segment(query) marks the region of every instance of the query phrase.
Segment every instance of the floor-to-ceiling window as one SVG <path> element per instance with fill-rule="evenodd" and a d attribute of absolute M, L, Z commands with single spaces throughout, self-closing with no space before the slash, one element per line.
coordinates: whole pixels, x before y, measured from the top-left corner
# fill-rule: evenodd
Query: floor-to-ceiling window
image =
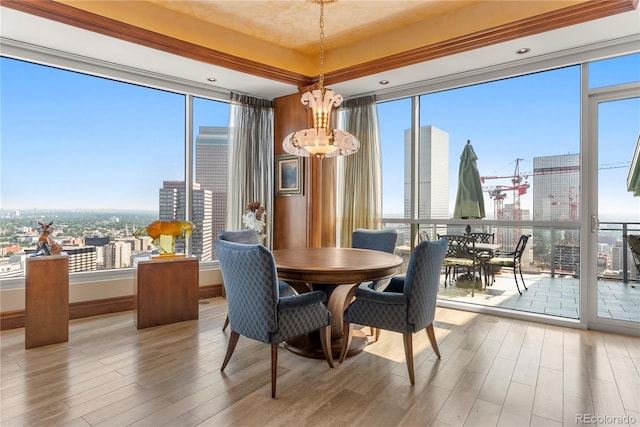
<path fill-rule="evenodd" d="M 229 133 L 229 103 L 194 97 L 193 106 L 193 219 L 196 224 L 196 230 L 200 224 L 199 241 L 193 240 L 193 252 L 199 256 L 201 261 L 209 261 L 215 258 L 213 243 L 217 238 L 219 232 L 225 229 L 225 225 L 227 209 L 227 192 L 229 177 L 228 161 Z"/>
<path fill-rule="evenodd" d="M 0 274 L 4 278 L 24 276 L 25 258 L 35 251 L 42 224 L 51 224 L 52 237 L 70 256 L 70 272 L 87 272 L 135 267 L 138 260 L 150 258 L 156 249 L 148 235 L 135 236 L 136 232 L 155 220 L 185 219 L 187 198 L 185 184 L 187 144 L 193 144 L 193 177 L 192 204 L 188 219 L 197 223 L 191 249 L 202 261 L 212 261 L 212 240 L 216 225 L 225 218 L 226 184 L 226 130 L 230 104 L 205 98 L 194 98 L 178 91 L 163 90 L 3 57 L 1 57 L 2 120 L 0 263 Z M 193 142 L 185 142 L 186 129 L 193 124 Z M 191 124 L 186 119 L 187 103 L 192 101 Z M 185 246 L 178 241 L 179 251 Z"/>
<path fill-rule="evenodd" d="M 491 272 L 489 281 L 482 280 L 473 293 L 469 283 L 456 282 L 446 287 L 442 282 L 439 298 L 445 300 L 567 319 L 584 319 L 587 314 L 580 309 L 588 284 L 581 261 L 586 243 L 582 238 L 588 222 L 582 205 L 590 189 L 581 188 L 582 177 L 587 174 L 581 161 L 582 133 L 581 115 L 583 83 L 580 64 L 474 85 L 467 85 L 431 92 L 419 97 L 419 122 L 412 127 L 412 97 L 378 103 L 382 148 L 383 166 L 383 215 L 388 227 L 411 229 L 411 225 L 419 225 L 418 239 L 434 239 L 439 234 L 465 234 L 467 224 L 471 231 L 489 233 L 502 254 L 513 251 L 521 235 L 530 235 L 522 259 L 523 277 L 517 276 L 522 294 L 518 292 L 511 268 L 501 268 Z M 481 219 L 454 219 L 460 157 L 468 140 L 474 148 L 484 196 L 485 216 Z M 600 150 L 606 150 L 596 166 L 599 174 L 626 174 L 632 154 L 600 145 Z M 612 84 L 638 81 L 638 54 L 619 60 L 617 66 L 627 71 L 607 69 L 606 64 L 597 72 Z M 622 204 L 611 202 L 606 207 L 621 214 L 623 207 L 638 206 L 627 193 Z M 406 238 L 398 243 L 400 252 L 411 248 L 416 242 Z M 418 141 L 411 156 L 410 141 L 412 135 Z M 615 197 L 613 193 L 601 188 L 601 197 Z M 626 298 L 625 304 L 633 313 L 633 298 Z M 630 124 L 637 134 L 637 118 Z M 403 211 L 397 209 L 401 195 Z M 635 146 L 638 135 L 628 144 Z M 522 278 L 529 289 L 524 292 Z M 626 214 L 638 216 L 633 209 Z"/>

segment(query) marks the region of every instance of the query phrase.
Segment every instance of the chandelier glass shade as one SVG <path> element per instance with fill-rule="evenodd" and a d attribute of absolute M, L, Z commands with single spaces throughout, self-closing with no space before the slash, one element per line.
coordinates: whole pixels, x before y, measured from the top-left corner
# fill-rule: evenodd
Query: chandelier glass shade
<path fill-rule="evenodd" d="M 304 93 L 301 98 L 302 104 L 312 109 L 313 121 L 313 128 L 305 129 L 293 132 L 286 136 L 283 142 L 283 149 L 288 153 L 302 157 L 314 156 L 319 158 L 345 156 L 352 154 L 358 151 L 360 144 L 355 136 L 345 131 L 337 129 L 331 129 L 330 122 L 332 108 L 337 107 L 342 103 L 343 97 L 331 90 L 324 88 L 323 61 L 324 53 L 323 45 L 324 37 L 324 4 L 336 0 L 312 0 L 320 5 L 320 63 L 319 88 Z"/>

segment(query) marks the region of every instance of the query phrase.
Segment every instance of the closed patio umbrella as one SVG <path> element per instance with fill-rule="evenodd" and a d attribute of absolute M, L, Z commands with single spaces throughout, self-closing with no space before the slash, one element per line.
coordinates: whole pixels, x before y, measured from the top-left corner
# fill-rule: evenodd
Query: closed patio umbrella
<path fill-rule="evenodd" d="M 456 200 L 454 211 L 454 218 L 459 219 L 466 219 L 471 218 L 480 219 L 485 217 L 485 211 L 481 180 L 477 166 L 477 157 L 469 139 L 460 158 L 458 185 Z"/>

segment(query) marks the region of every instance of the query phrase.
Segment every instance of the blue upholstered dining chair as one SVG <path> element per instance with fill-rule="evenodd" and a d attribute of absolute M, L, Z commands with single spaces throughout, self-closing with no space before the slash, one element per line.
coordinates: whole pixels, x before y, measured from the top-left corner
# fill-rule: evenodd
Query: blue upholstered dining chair
<path fill-rule="evenodd" d="M 395 250 L 397 241 L 397 231 L 394 229 L 383 229 L 377 230 L 360 228 L 352 231 L 352 248 L 376 250 L 393 254 Z M 380 290 L 386 287 L 389 283 L 391 279 L 384 279 L 366 283 L 370 288 L 376 290 Z M 375 342 L 379 337 L 379 329 L 371 327 L 371 335 L 375 335 Z"/>
<path fill-rule="evenodd" d="M 256 230 L 250 229 L 245 229 L 243 230 L 226 230 L 220 232 L 218 238 L 221 240 L 229 241 L 242 244 L 259 244 L 259 236 Z M 293 288 L 283 281 L 278 281 L 280 296 L 288 296 L 297 294 L 294 288 Z M 229 318 L 227 315 L 222 330 L 225 331 L 229 324 Z"/>
<path fill-rule="evenodd" d="M 331 348 L 331 314 L 324 304 L 326 296 L 322 290 L 288 296 L 280 296 L 279 291 L 277 272 L 273 254 L 264 246 L 257 244 L 240 244 L 219 239 L 214 243 L 227 293 L 228 315 L 230 322 L 231 334 L 221 371 L 225 369 L 234 351 L 240 335 L 262 342 L 271 344 L 271 394 L 274 399 L 276 392 L 277 360 L 278 344 L 287 339 L 307 334 L 319 330 L 323 352 L 330 367 L 334 366 Z"/>
<path fill-rule="evenodd" d="M 376 250 L 393 254 L 395 250 L 397 241 L 397 231 L 394 229 L 383 229 L 379 230 L 365 229 L 357 229 L 352 232 L 352 248 Z M 389 279 L 375 281 L 369 284 L 370 288 L 377 290 L 384 288 L 389 283 Z"/>
<path fill-rule="evenodd" d="M 354 323 L 402 333 L 404 338 L 405 356 L 411 385 L 415 384 L 414 373 L 412 335 L 424 328 L 437 358 L 441 358 L 433 328 L 440 275 L 448 243 L 446 239 L 435 241 L 423 241 L 415 247 L 410 259 L 406 275 L 394 277 L 384 291 L 377 291 L 362 285 L 356 290 L 355 299 L 344 312 L 344 328 L 346 339 L 344 339 L 340 357 L 340 363 L 345 359 Z"/>

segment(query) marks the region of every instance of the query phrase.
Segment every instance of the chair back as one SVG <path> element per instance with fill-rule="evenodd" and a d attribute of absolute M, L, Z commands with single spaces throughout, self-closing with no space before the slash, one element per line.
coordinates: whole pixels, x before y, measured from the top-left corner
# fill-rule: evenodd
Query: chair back
<path fill-rule="evenodd" d="M 448 242 L 444 237 L 436 241 L 425 241 L 420 243 L 415 247 L 410 259 L 405 278 L 403 293 L 407 296 L 408 305 L 407 322 L 412 325 L 414 332 L 423 329 L 434 320 L 437 296 L 442 266 L 447 250 Z"/>
<path fill-rule="evenodd" d="M 446 239 L 448 242 L 446 253 L 446 258 L 473 258 L 475 253 L 475 241 L 472 237 L 463 235 L 438 235 L 438 239 Z"/>
<path fill-rule="evenodd" d="M 528 240 L 531 236 L 530 234 L 523 234 L 519 239 L 514 252 L 514 261 L 520 262 L 518 261 L 520 261 L 523 254 L 525 248 L 527 244 Z"/>
<path fill-rule="evenodd" d="M 494 233 L 474 232 L 473 232 L 468 235 L 473 238 L 476 243 L 488 243 L 493 244 L 495 235 Z"/>
<path fill-rule="evenodd" d="M 352 248 L 367 249 L 376 250 L 389 253 L 394 253 L 396 247 L 397 237 L 397 231 L 394 229 L 373 230 L 369 229 L 355 229 L 352 234 Z"/>
<path fill-rule="evenodd" d="M 256 230 L 250 229 L 245 229 L 243 230 L 232 231 L 226 230 L 220 232 L 218 238 L 222 240 L 229 241 L 237 243 L 246 244 L 260 244 L 259 236 Z"/>
<path fill-rule="evenodd" d="M 220 239 L 214 243 L 224 282 L 228 307 L 228 315 L 234 332 L 270 344 L 271 334 L 277 331 L 277 305 L 279 297 L 277 271 L 272 253 L 264 246 L 257 244 L 241 244 Z"/>

